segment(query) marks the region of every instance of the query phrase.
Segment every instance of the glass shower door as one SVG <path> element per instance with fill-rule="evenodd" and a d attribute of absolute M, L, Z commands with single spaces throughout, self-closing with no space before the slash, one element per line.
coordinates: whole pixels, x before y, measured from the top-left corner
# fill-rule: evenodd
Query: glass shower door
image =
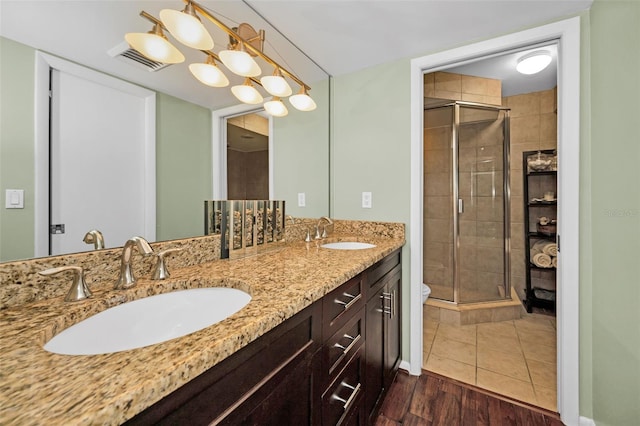
<path fill-rule="evenodd" d="M 458 209 L 457 213 L 458 243 L 457 268 L 458 294 L 456 299 L 457 303 L 471 303 L 504 299 L 508 288 L 508 256 L 509 232 L 507 227 L 508 221 L 508 197 L 504 197 L 508 190 L 508 166 L 508 150 L 505 143 L 505 111 L 464 105 L 456 105 L 459 116 L 454 131 L 457 135 L 457 147 L 458 165 L 457 169 Z"/>

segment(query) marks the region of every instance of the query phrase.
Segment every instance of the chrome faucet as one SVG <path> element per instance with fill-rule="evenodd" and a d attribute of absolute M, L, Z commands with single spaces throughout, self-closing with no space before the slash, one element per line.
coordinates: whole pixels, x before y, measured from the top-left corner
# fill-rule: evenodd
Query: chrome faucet
<path fill-rule="evenodd" d="M 93 229 L 86 233 L 82 241 L 88 244 L 93 244 L 96 250 L 105 248 L 103 234 L 99 230 Z"/>
<path fill-rule="evenodd" d="M 333 222 L 329 217 L 325 216 L 324 216 L 319 219 L 317 224 L 316 227 L 316 232 L 315 239 L 323 239 L 328 237 L 327 226 L 333 226 Z M 324 226 L 323 229 L 322 233 L 320 233 L 320 225 L 324 219 L 327 223 L 328 224 Z"/>
<path fill-rule="evenodd" d="M 148 242 L 142 237 L 138 236 L 130 239 L 124 245 L 121 258 L 121 262 L 120 275 L 118 280 L 115 284 L 114 289 L 125 289 L 133 287 L 136 283 L 136 279 L 131 268 L 132 251 L 134 247 L 137 247 L 140 252 L 145 256 L 154 253 Z"/>

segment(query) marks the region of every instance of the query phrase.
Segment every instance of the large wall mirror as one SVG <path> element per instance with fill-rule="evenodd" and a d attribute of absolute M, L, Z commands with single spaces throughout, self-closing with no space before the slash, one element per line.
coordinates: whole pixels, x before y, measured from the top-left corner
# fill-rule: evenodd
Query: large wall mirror
<path fill-rule="evenodd" d="M 190 74 L 188 64 L 205 62 L 206 54 L 184 46 L 170 36 L 169 40 L 185 55 L 186 61 L 153 72 L 123 59 L 119 53 L 125 49 L 124 33 L 151 31 L 152 24 L 138 15 L 142 10 L 157 18 L 161 9 L 183 10 L 184 1 L 57 1 L 3 0 L 0 5 L 0 189 L 3 201 L 0 206 L 0 262 L 36 257 L 43 254 L 37 250 L 37 227 L 50 216 L 41 209 L 48 209 L 35 193 L 43 191 L 40 174 L 48 174 L 48 161 L 38 157 L 38 142 L 46 132 L 37 124 L 42 121 L 42 85 L 37 79 L 38 57 L 41 53 L 140 87 L 155 95 L 154 164 L 155 207 L 154 240 L 169 240 L 203 235 L 204 227 L 203 201 L 214 197 L 219 180 L 219 150 L 226 146 L 225 132 L 218 132 L 240 102 L 231 94 L 230 87 L 242 83 L 242 78 L 235 76 L 221 65 L 230 81 L 229 88 L 205 87 Z M 257 29 L 265 30 L 264 52 L 311 87 L 310 93 L 318 108 L 310 112 L 299 112 L 286 102 L 290 113 L 285 117 L 269 119 L 269 157 L 271 173 L 270 192 L 273 198 L 285 200 L 287 214 L 299 217 L 317 217 L 329 214 L 329 153 L 330 79 L 326 73 L 242 1 L 204 1 L 198 3 L 231 28 L 245 22 Z M 100 165 L 118 163 L 118 155 L 99 154 L 82 179 L 90 188 L 94 177 L 104 172 Z M 214 40 L 213 52 L 226 49 L 229 42 L 228 35 L 203 18 L 203 22 Z M 127 211 L 127 203 L 101 203 L 98 199 L 90 210 L 80 213 L 91 218 L 93 211 L 122 213 Z M 24 208 L 5 208 L 5 194 L 8 189 L 24 189 Z M 257 57 L 263 75 L 270 75 L 274 68 Z M 125 241 L 115 241 L 105 232 L 106 248 L 121 246 Z M 299 193 L 305 193 L 305 206 L 298 206 Z M 73 158 L 67 164 L 87 164 L 81 159 Z M 91 250 L 94 246 L 84 245 L 78 250 Z M 114 184 L 112 189 L 117 192 L 123 184 Z M 257 87 L 266 100 L 269 94 Z M 299 86 L 289 81 L 295 93 Z M 110 126 L 119 125 L 103 117 Z"/>

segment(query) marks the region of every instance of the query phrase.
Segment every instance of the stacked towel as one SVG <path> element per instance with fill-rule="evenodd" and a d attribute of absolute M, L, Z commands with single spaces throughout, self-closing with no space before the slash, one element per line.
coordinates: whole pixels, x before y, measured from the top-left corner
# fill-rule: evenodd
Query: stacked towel
<path fill-rule="evenodd" d="M 539 240 L 534 244 L 532 248 L 536 249 L 550 256 L 557 256 L 557 244 L 551 241 Z"/>
<path fill-rule="evenodd" d="M 530 258 L 532 263 L 537 266 L 542 268 L 546 268 L 557 267 L 557 244 L 552 242 L 543 240 L 540 240 L 533 244 L 530 250 Z"/>

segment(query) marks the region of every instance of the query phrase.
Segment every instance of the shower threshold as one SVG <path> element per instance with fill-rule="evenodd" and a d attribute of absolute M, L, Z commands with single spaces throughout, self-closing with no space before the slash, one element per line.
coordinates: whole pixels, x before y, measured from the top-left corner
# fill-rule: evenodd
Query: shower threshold
<path fill-rule="evenodd" d="M 444 323 L 459 325 L 467 325 L 481 323 L 507 321 L 521 318 L 525 312 L 524 308 L 519 299 L 515 290 L 511 287 L 511 299 L 507 299 L 499 301 L 457 304 L 432 298 L 428 299 L 424 306 L 425 314 L 427 319 L 432 319 Z"/>

